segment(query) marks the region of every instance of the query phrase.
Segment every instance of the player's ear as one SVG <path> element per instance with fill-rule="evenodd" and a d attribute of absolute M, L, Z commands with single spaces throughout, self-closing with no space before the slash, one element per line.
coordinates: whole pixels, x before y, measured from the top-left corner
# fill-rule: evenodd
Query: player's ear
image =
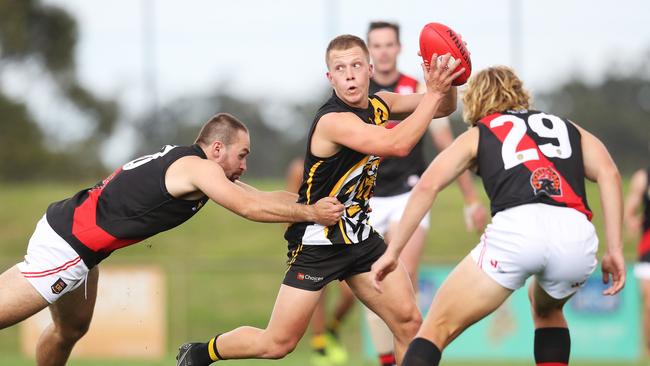
<path fill-rule="evenodd" d="M 374 75 L 374 66 L 371 62 L 369 65 L 369 76 L 371 79 Z"/>
<path fill-rule="evenodd" d="M 210 152 L 213 156 L 215 158 L 219 158 L 219 157 L 223 152 L 224 148 L 224 144 L 220 141 L 218 140 L 214 140 L 210 146 Z"/>
<path fill-rule="evenodd" d="M 332 76 L 330 72 L 328 72 L 330 71 L 326 72 L 326 76 L 329 82 L 332 86 L 334 86 Z"/>

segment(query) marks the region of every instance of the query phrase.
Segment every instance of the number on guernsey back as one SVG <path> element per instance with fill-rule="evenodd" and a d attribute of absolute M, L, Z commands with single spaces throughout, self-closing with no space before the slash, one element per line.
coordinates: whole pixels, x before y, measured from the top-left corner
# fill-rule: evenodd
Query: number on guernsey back
<path fill-rule="evenodd" d="M 572 149 L 568 135 L 568 131 L 565 122 L 557 116 L 542 113 L 539 113 L 528 116 L 528 124 L 524 119 L 511 115 L 503 115 L 494 119 L 490 123 L 491 128 L 502 126 L 507 122 L 511 123 L 512 127 L 503 141 L 502 148 L 502 156 L 504 164 L 504 168 L 507 170 L 527 161 L 540 159 L 537 149 L 531 148 L 517 151 L 517 147 L 526 134 L 527 129 L 527 125 L 536 133 L 541 137 L 548 138 L 556 138 L 558 145 L 547 143 L 538 146 L 540 151 L 547 157 L 565 159 L 569 158 L 572 154 Z M 549 127 L 544 124 L 544 120 L 549 121 L 551 126 Z"/>
<path fill-rule="evenodd" d="M 154 154 L 148 155 L 143 156 L 135 159 L 123 165 L 122 170 L 129 170 L 134 169 L 151 161 L 152 160 L 163 156 L 177 146 L 173 145 L 165 145 L 160 152 Z"/>

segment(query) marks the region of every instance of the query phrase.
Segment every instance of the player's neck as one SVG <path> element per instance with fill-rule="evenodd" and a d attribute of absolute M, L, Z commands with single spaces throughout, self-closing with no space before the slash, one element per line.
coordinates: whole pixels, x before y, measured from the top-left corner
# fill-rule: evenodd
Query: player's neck
<path fill-rule="evenodd" d="M 376 70 L 375 71 L 373 76 L 373 80 L 378 84 L 383 85 L 390 85 L 394 84 L 398 80 L 400 76 L 400 72 L 396 69 L 395 69 L 385 72 L 380 72 Z"/>

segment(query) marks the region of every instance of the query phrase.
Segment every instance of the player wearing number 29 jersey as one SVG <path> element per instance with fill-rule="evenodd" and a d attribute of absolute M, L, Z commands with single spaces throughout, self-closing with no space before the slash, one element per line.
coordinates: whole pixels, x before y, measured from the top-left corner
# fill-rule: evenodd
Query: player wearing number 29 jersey
<path fill-rule="evenodd" d="M 464 118 L 472 126 L 448 148 L 441 152 L 425 171 L 414 189 L 396 233 L 384 255 L 372 267 L 373 275 L 379 280 L 392 270 L 403 247 L 441 189 L 467 168 L 475 168 L 481 177 L 492 206 L 493 218 L 476 246 L 451 273 L 440 287 L 416 338 L 411 343 L 403 361 L 402 366 L 438 366 L 444 348 L 467 328 L 496 309 L 531 277 L 529 295 L 535 328 L 534 355 L 537 366 L 568 366 L 570 351 L 570 337 L 562 308 L 567 301 L 587 280 L 597 265 L 598 240 L 585 195 L 584 178 L 598 183 L 604 216 L 607 248 L 602 260 L 602 278 L 613 285 L 602 293 L 613 296 L 623 288 L 625 280 L 621 227 L 622 205 L 620 175 L 606 148 L 596 137 L 568 120 L 529 108 L 530 98 L 521 81 L 510 68 L 499 66 L 482 70 L 470 79 L 464 97 Z"/>
<path fill-rule="evenodd" d="M 509 110 L 504 112 L 492 114 L 478 121 L 479 141 L 477 156 L 477 172 L 482 178 L 483 184 L 490 200 L 493 215 L 505 209 L 528 203 L 542 203 L 573 208 L 584 214 L 591 220 L 592 213 L 589 209 L 585 193 L 584 172 L 580 133 L 573 124 L 557 116 L 538 111 L 522 110 Z"/>

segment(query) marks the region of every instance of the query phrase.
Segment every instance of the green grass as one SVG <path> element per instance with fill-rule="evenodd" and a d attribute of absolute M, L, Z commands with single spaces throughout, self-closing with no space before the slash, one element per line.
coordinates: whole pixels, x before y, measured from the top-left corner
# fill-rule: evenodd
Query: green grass
<path fill-rule="evenodd" d="M 107 260 L 106 264 L 144 263 L 160 265 L 167 273 L 168 299 L 168 358 L 154 362 L 126 360 L 73 360 L 68 364 L 82 366 L 119 364 L 123 366 L 172 365 L 176 347 L 187 340 L 204 340 L 218 332 L 226 331 L 241 325 L 266 326 L 283 274 L 286 255 L 286 244 L 282 237 L 284 225 L 250 223 L 213 204 L 209 204 L 202 212 L 183 226 L 152 238 L 143 243 L 118 251 Z M 41 183 L 20 185 L 0 185 L 0 269 L 4 269 L 21 260 L 30 234 L 49 203 L 68 196 L 84 185 L 74 185 Z M 462 221 L 462 203 L 458 189 L 453 185 L 439 196 L 432 213 L 432 223 L 424 256 L 423 263 L 454 263 L 468 253 L 478 240 L 478 234 L 466 233 Z M 18 354 L 18 326 L 0 331 L 0 365 L 31 365 L 33 361 Z M 349 320 L 344 325 L 344 340 L 351 350 L 360 350 L 359 310 L 355 309 Z M 295 352 L 277 363 L 283 365 L 307 365 L 309 356 L 307 336 Z M 590 184 L 589 189 L 590 204 L 595 213 L 594 222 L 602 236 L 602 217 L 596 189 Z M 278 180 L 252 183 L 264 189 L 273 189 L 283 186 Z M 375 365 L 374 361 L 361 360 L 355 353 L 349 365 Z M 269 361 L 233 361 L 237 365 L 258 365 Z M 629 242 L 626 249 L 627 259 L 633 259 L 635 247 Z M 492 365 L 528 365 L 532 362 L 512 363 L 498 363 Z M 460 363 L 442 363 L 449 365 L 461 365 Z M 623 365 L 618 361 L 610 365 Z M 464 362 L 462 365 L 478 365 Z"/>

